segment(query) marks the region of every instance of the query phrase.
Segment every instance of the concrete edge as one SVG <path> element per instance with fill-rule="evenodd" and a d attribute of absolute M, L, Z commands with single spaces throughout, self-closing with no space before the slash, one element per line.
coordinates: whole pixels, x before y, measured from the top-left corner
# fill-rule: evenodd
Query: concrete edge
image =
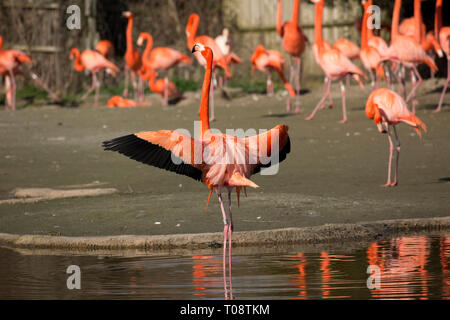
<path fill-rule="evenodd" d="M 368 222 L 362 222 L 351 224 L 328 224 L 310 227 L 237 232 L 233 233 L 233 246 L 275 245 L 280 244 L 311 244 L 371 240 L 375 241 L 381 239 L 416 232 L 450 230 L 450 216 L 444 217 L 409 219 L 387 220 Z M 186 249 L 193 248 L 214 248 L 222 246 L 223 234 L 220 232 L 216 233 L 184 234 L 162 235 L 131 235 L 74 237 L 39 235 L 23 235 L 0 233 L 0 245 L 4 245 L 18 248 L 55 249 L 74 250 L 78 251 L 87 250 L 122 250 L 129 249 L 162 250 L 182 248 Z"/>

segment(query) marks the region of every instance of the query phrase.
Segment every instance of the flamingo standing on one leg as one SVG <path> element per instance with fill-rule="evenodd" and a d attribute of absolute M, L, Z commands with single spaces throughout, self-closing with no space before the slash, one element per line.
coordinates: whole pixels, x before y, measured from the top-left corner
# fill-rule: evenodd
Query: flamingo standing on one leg
<path fill-rule="evenodd" d="M 145 69 L 144 73 L 148 73 L 142 77 L 147 81 L 151 76 L 151 72 L 161 70 L 165 71 L 164 83 L 162 95 L 163 95 L 163 105 L 167 106 L 169 97 L 173 98 L 175 93 L 173 89 L 174 85 L 169 82 L 167 73 L 169 69 L 181 64 L 190 64 L 193 62 L 189 57 L 178 51 L 167 47 L 157 47 L 152 49 L 153 43 L 153 38 L 148 32 L 141 32 L 138 38 L 137 43 L 140 47 L 144 41 L 147 41 L 146 47 L 142 56 L 142 62 Z"/>
<path fill-rule="evenodd" d="M 215 134 L 211 132 L 209 121 L 209 105 L 211 81 L 213 66 L 213 50 L 196 42 L 191 51 L 200 53 L 206 62 L 206 68 L 202 91 L 200 118 L 201 125 L 198 140 L 178 131 L 166 130 L 141 132 L 117 138 L 103 143 L 105 150 L 117 151 L 135 160 L 160 168 L 182 174 L 203 182 L 209 189 L 208 204 L 212 192 L 216 191 L 221 208 L 224 227 L 223 263 L 225 298 L 228 298 L 226 279 L 226 258 L 227 238 L 229 247 L 228 253 L 230 278 L 230 298 L 233 298 L 231 276 L 231 249 L 233 225 L 231 207 L 231 190 L 236 187 L 238 205 L 240 189 L 248 187 L 258 188 L 256 184 L 249 179 L 251 175 L 259 172 L 262 168 L 276 164 L 285 159 L 290 150 L 290 143 L 287 126 L 280 125 L 260 135 L 244 138 L 240 138 L 225 134 Z M 222 195 L 223 188 L 228 190 L 228 217 L 225 210 Z M 263 156 L 261 150 L 267 150 Z"/>
<path fill-rule="evenodd" d="M 414 80 L 412 89 L 406 99 L 406 103 L 413 97 L 412 108 L 413 113 L 415 113 L 415 107 L 418 103 L 416 96 L 416 91 L 422 82 L 422 79 L 417 69 L 416 65 L 422 63 L 426 63 L 433 71 L 437 71 L 438 69 L 432 58 L 427 55 L 420 43 L 408 36 L 401 35 L 398 30 L 399 28 L 399 19 L 402 0 L 395 0 L 394 8 L 391 31 L 391 43 L 387 55 L 383 60 L 390 60 L 403 65 L 408 68 L 412 69 L 413 73 L 418 80 L 416 83 Z"/>
<path fill-rule="evenodd" d="M 267 74 L 267 95 L 273 95 L 273 83 L 271 79 L 271 71 L 275 70 L 279 75 L 286 89 L 288 90 L 289 96 L 287 99 L 287 105 L 289 105 L 290 97 L 295 97 L 295 92 L 292 87 L 290 83 L 286 80 L 284 75 L 283 68 L 285 61 L 282 55 L 279 51 L 273 50 L 266 50 L 262 45 L 258 45 L 256 49 L 251 58 L 252 68 L 252 73 L 255 68 Z"/>
<path fill-rule="evenodd" d="M 313 48 L 314 54 L 320 66 L 324 72 L 326 77 L 326 90 L 322 98 L 310 115 L 305 120 L 312 120 L 316 113 L 323 105 L 326 99 L 330 94 L 331 81 L 339 80 L 341 88 L 342 102 L 343 118 L 340 122 L 344 124 L 347 120 L 345 94 L 345 87 L 342 80 L 346 75 L 350 74 L 363 86 L 360 76 L 367 77 L 362 70 L 357 67 L 345 56 L 338 50 L 334 48 L 328 49 L 325 48 L 322 37 L 322 24 L 324 0 L 310 0 L 315 3 L 315 24 L 314 28 L 315 38 Z"/>
<path fill-rule="evenodd" d="M 94 105 L 97 106 L 100 83 L 97 79 L 97 72 L 104 68 L 106 69 L 106 72 L 112 74 L 115 78 L 115 73 L 121 70 L 117 66 L 108 60 L 102 55 L 98 52 L 93 50 L 85 50 L 80 54 L 79 50 L 72 47 L 70 57 L 71 61 L 75 57 L 74 67 L 76 71 L 80 72 L 87 68 L 92 74 L 92 83 L 91 87 L 83 96 L 80 100 L 84 100 L 95 88 L 95 100 Z"/>
<path fill-rule="evenodd" d="M 426 132 L 426 127 L 424 123 L 408 109 L 407 104 L 403 98 L 392 90 L 384 88 L 380 88 L 373 91 L 368 98 L 365 109 L 367 117 L 374 120 L 380 132 L 384 133 L 386 127 L 390 148 L 388 164 L 388 175 L 386 184 L 383 186 L 396 186 L 398 183 L 398 172 L 400 148 L 400 142 L 395 125 L 401 122 L 403 122 L 413 127 L 419 136 L 421 136 L 420 128 Z M 394 148 L 390 130 L 391 126 L 393 128 L 396 140 L 396 164 L 394 178 L 394 180 L 391 184 L 391 166 Z M 386 126 L 384 129 L 382 125 Z"/>
<path fill-rule="evenodd" d="M 435 21 L 435 34 L 438 35 L 439 41 L 442 48 L 446 56 L 447 60 L 447 76 L 445 84 L 442 92 L 440 98 L 438 105 L 434 112 L 440 112 L 442 107 L 443 100 L 448 86 L 450 81 L 450 27 L 442 27 L 442 0 L 436 0 Z"/>
<path fill-rule="evenodd" d="M 214 89 L 217 85 L 215 71 L 217 67 L 224 69 L 226 78 L 231 78 L 232 74 L 227 63 L 225 58 L 220 48 L 217 44 L 214 39 L 206 35 L 197 36 L 196 34 L 199 26 L 200 18 L 197 14 L 194 13 L 189 16 L 187 24 L 185 30 L 187 41 L 187 45 L 189 50 L 197 42 L 202 43 L 212 49 L 214 53 L 213 70 L 213 86 L 211 86 L 211 117 L 210 121 L 215 121 L 214 110 L 214 95 L 213 93 Z M 206 66 L 206 62 L 204 58 L 200 55 L 196 55 L 197 60 L 201 65 Z"/>
<path fill-rule="evenodd" d="M 131 79 L 133 87 L 135 99 L 142 101 L 144 97 L 143 94 L 143 86 L 142 79 L 138 77 L 138 71 L 142 68 L 142 63 L 141 56 L 138 50 L 133 47 L 132 35 L 134 16 L 130 11 L 126 11 L 121 14 L 128 19 L 128 22 L 126 32 L 126 44 L 125 63 L 125 86 L 123 94 L 124 98 L 128 96 L 128 82 L 131 73 Z M 136 78 L 138 78 L 138 83 L 136 83 Z"/>
<path fill-rule="evenodd" d="M 381 56 L 378 51 L 374 48 L 368 45 L 367 40 L 367 27 L 368 13 L 367 11 L 368 7 L 372 5 L 372 0 L 363 0 L 362 2 L 364 11 L 362 23 L 361 38 L 361 43 L 360 58 L 364 66 L 368 71 L 370 75 L 372 84 L 372 89 L 378 85 L 378 81 L 379 77 L 384 77 L 383 66 L 380 64 L 381 60 Z M 375 71 L 376 82 L 374 78 L 373 71 Z"/>
<path fill-rule="evenodd" d="M 293 84 L 294 73 L 295 73 L 296 85 L 296 93 L 298 97 L 300 94 L 300 84 L 301 62 L 301 56 L 305 49 L 308 40 L 298 22 L 299 14 L 300 0 L 294 0 L 294 3 L 291 21 L 288 21 L 282 24 L 282 0 L 278 0 L 277 13 L 277 21 L 276 28 L 278 35 L 284 39 L 282 43 L 284 51 L 290 55 L 290 78 L 289 83 Z M 297 98 L 295 113 L 300 113 L 299 102 Z M 294 72 L 294 67 L 292 61 L 293 56 L 296 61 L 296 72 Z M 290 100 L 288 100 L 287 111 L 290 111 Z"/>

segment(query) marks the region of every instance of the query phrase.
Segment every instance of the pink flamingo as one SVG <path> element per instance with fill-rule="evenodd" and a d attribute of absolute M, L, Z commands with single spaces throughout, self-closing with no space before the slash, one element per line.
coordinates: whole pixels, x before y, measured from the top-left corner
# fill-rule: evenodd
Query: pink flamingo
<path fill-rule="evenodd" d="M 326 99 L 330 94 L 331 81 L 339 80 L 341 88 L 342 101 L 343 119 L 339 122 L 344 124 L 347 120 L 345 94 L 345 87 L 342 79 L 347 75 L 351 75 L 359 82 L 361 87 L 363 86 L 360 76 L 366 77 L 363 71 L 354 65 L 348 58 L 335 48 L 327 49 L 324 45 L 322 37 L 322 24 L 324 0 L 311 0 L 315 5 L 315 27 L 314 25 L 315 40 L 313 46 L 313 50 L 316 60 L 324 72 L 326 77 L 325 82 L 326 90 L 322 98 L 310 115 L 305 120 L 312 120 L 319 108 L 321 108 L 324 104 Z"/>
<path fill-rule="evenodd" d="M 385 133 L 387 131 L 390 149 L 388 164 L 388 174 L 387 183 L 383 186 L 396 186 L 398 183 L 398 171 L 400 148 L 400 142 L 395 125 L 401 122 L 405 123 L 413 127 L 419 136 L 421 136 L 420 128 L 426 132 L 426 127 L 424 123 L 408 109 L 407 104 L 403 98 L 392 90 L 384 88 L 380 88 L 373 91 L 368 98 L 365 109 L 366 114 L 369 119 L 373 119 L 381 133 Z M 393 127 L 396 140 L 396 163 L 394 180 L 391 184 L 391 164 L 393 155 L 394 145 L 391 136 L 390 127 Z"/>
<path fill-rule="evenodd" d="M 208 47 L 197 43 L 193 45 L 192 52 L 199 52 L 206 61 L 206 70 L 203 83 L 200 116 L 201 125 L 198 140 L 178 131 L 166 130 L 141 132 L 117 138 L 103 143 L 105 150 L 117 151 L 135 160 L 193 178 L 202 181 L 209 189 L 207 208 L 212 191 L 216 191 L 220 205 L 224 226 L 223 236 L 224 240 L 223 251 L 223 261 L 224 285 L 226 276 L 226 256 L 227 238 L 229 245 L 230 298 L 233 298 L 231 280 L 231 249 L 233 225 L 231 207 L 231 190 L 236 187 L 238 203 L 240 190 L 247 187 L 259 188 L 256 184 L 249 179 L 251 175 L 260 171 L 263 167 L 267 167 L 285 159 L 286 155 L 290 152 L 290 143 L 287 126 L 279 125 L 274 128 L 259 135 L 245 138 L 240 138 L 224 134 L 211 133 L 209 119 L 209 105 L 211 81 L 213 65 L 213 50 Z M 222 195 L 222 189 L 228 190 L 228 217 L 225 210 Z M 261 156 L 261 149 L 267 150 L 266 155 Z M 225 298 L 228 298 L 227 290 L 225 285 Z"/>
<path fill-rule="evenodd" d="M 253 73 L 254 68 L 257 68 L 258 70 L 267 74 L 267 95 L 273 95 L 273 83 L 271 79 L 271 71 L 275 70 L 279 75 L 286 89 L 288 90 L 289 96 L 287 99 L 287 111 L 289 111 L 290 97 L 295 97 L 295 92 L 292 87 L 290 83 L 286 80 L 284 75 L 283 68 L 285 61 L 282 55 L 279 51 L 273 50 L 266 50 L 262 45 L 258 45 L 256 49 L 251 58 L 252 68 L 251 72 Z"/>
<path fill-rule="evenodd" d="M 399 28 L 399 18 L 402 0 L 395 0 L 391 32 L 391 43 L 386 56 L 383 60 L 390 60 L 403 65 L 408 68 L 412 68 L 412 72 L 418 80 L 417 82 L 413 81 L 413 87 L 406 100 L 407 103 L 413 97 L 412 110 L 415 114 L 415 107 L 418 103 L 416 96 L 416 91 L 422 82 L 422 79 L 417 69 L 416 65 L 422 63 L 426 63 L 433 71 L 437 71 L 438 69 L 432 58 L 427 55 L 420 43 L 408 36 L 401 35 L 398 30 Z M 398 83 L 401 83 L 400 79 Z"/>
<path fill-rule="evenodd" d="M 179 100 L 184 98 L 174 83 L 165 79 L 160 79 L 156 80 L 157 73 L 153 69 L 147 79 L 146 77 L 143 79 L 148 80 L 148 83 L 150 90 L 161 95 L 163 99 L 163 104 L 166 106 L 169 100 L 175 101 L 179 101 Z"/>
<path fill-rule="evenodd" d="M 301 61 L 301 56 L 305 49 L 308 39 L 304 34 L 298 22 L 300 4 L 300 0 L 294 0 L 294 2 L 291 21 L 289 21 L 282 23 L 282 0 L 278 0 L 277 11 L 277 18 L 276 31 L 283 40 L 282 44 L 284 51 L 288 53 L 290 57 L 290 78 L 289 83 L 293 84 L 294 73 L 295 73 L 296 85 L 296 94 L 300 96 L 300 83 Z M 295 113 L 300 113 L 299 102 L 297 99 Z M 292 59 L 294 56 L 297 66 L 296 73 L 294 70 Z M 287 111 L 290 111 L 290 100 L 288 100 Z"/>
<path fill-rule="evenodd" d="M 176 50 L 166 47 L 157 47 L 152 49 L 153 45 L 153 38 L 148 32 L 141 32 L 138 38 L 137 43 L 138 47 L 142 45 L 144 41 L 147 41 L 146 47 L 142 55 L 142 59 L 143 67 L 145 68 L 143 78 L 147 80 L 151 77 L 151 72 L 161 70 L 165 71 L 163 93 L 163 105 L 167 106 L 169 97 L 173 97 L 174 92 L 173 89 L 174 84 L 169 84 L 168 75 L 167 73 L 169 69 L 181 64 L 191 64 L 192 60 L 187 56 Z"/>
<path fill-rule="evenodd" d="M 87 68 L 92 74 L 92 83 L 91 87 L 83 96 L 80 100 L 84 100 L 95 88 L 95 101 L 94 105 L 97 106 L 100 83 L 97 79 L 96 75 L 101 69 L 105 68 L 107 73 L 108 73 L 115 77 L 115 73 L 121 70 L 115 65 L 98 52 L 93 50 L 85 50 L 80 54 L 79 50 L 72 47 L 70 57 L 71 60 L 75 59 L 74 67 L 76 71 L 80 72 Z"/>
<path fill-rule="evenodd" d="M 111 58 L 114 54 L 114 46 L 111 41 L 107 40 L 100 40 L 96 46 L 96 51 L 97 51 L 101 54 L 107 59 Z"/>
<path fill-rule="evenodd" d="M 447 60 L 447 76 L 445 84 L 439 101 L 438 106 L 433 112 L 440 112 L 445 94 L 450 81 L 450 27 L 442 27 L 442 0 L 436 0 L 435 21 L 435 34 L 438 35 L 439 41 L 442 48 L 445 53 Z"/>

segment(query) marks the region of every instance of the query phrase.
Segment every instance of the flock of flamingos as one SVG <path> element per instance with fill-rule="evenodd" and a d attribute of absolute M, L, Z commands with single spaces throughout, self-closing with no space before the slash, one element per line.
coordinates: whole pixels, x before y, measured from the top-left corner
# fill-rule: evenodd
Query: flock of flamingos
<path fill-rule="evenodd" d="M 179 131 L 167 130 L 140 132 L 103 142 L 104 149 L 118 152 L 138 161 L 199 180 L 209 187 L 208 205 L 213 190 L 217 193 L 224 222 L 224 244 L 223 248 L 224 282 L 227 239 L 229 243 L 229 266 L 231 279 L 231 243 L 233 227 L 231 207 L 231 191 L 235 187 L 238 203 L 241 190 L 246 193 L 246 187 L 258 188 L 250 176 L 285 159 L 290 150 L 290 142 L 287 125 L 279 125 L 257 136 L 244 138 L 212 133 L 210 129 L 210 121 L 214 120 L 213 106 L 213 91 L 217 84 L 216 69 L 224 69 L 225 79 L 219 79 L 219 85 L 223 85 L 226 78 L 231 77 L 230 64 L 242 62 L 232 51 L 227 40 L 228 30 L 215 39 L 205 35 L 196 35 L 200 19 L 196 13 L 189 17 L 186 29 L 187 45 L 201 65 L 205 67 L 205 72 L 199 113 L 201 125 L 197 140 Z M 386 186 L 397 186 L 400 143 L 395 125 L 402 122 L 414 128 L 419 136 L 426 126 L 414 113 L 417 103 L 416 92 L 422 80 L 417 68 L 418 64 L 426 63 L 433 71 L 437 71 L 436 64 L 426 51 L 433 49 L 441 56 L 445 53 L 449 63 L 450 59 L 450 27 L 442 27 L 442 0 L 436 0 L 435 21 L 435 31 L 427 33 L 421 17 L 421 0 L 414 0 L 414 16 L 399 23 L 402 0 L 395 0 L 392 21 L 390 46 L 382 38 L 373 35 L 372 28 L 368 26 L 369 10 L 373 0 L 363 0 L 364 13 L 362 25 L 361 49 L 347 39 L 340 39 L 332 45 L 322 38 L 322 20 L 324 0 L 311 0 L 315 5 L 315 19 L 313 51 L 316 62 L 322 69 L 325 75 L 323 96 L 306 120 L 311 120 L 326 103 L 333 104 L 330 95 L 331 81 L 340 81 L 342 100 L 343 123 L 347 122 L 344 78 L 352 77 L 363 87 L 362 79 L 368 79 L 365 73 L 351 61 L 359 57 L 370 76 L 372 89 L 366 104 L 366 115 L 375 122 L 380 132 L 387 133 L 390 148 Z M 147 81 L 151 90 L 162 95 L 164 106 L 171 99 L 182 96 L 174 84 L 168 80 L 167 70 L 177 65 L 192 63 L 190 58 L 177 50 L 161 47 L 153 48 L 153 40 L 150 34 L 142 32 L 139 36 L 137 43 L 140 47 L 146 40 L 146 47 L 142 56 L 132 44 L 133 15 L 130 11 L 122 14 L 127 20 L 125 64 L 125 89 L 122 96 L 115 96 L 108 101 L 108 106 L 129 107 L 143 105 L 143 80 Z M 278 0 L 277 32 L 282 38 L 283 49 L 291 58 L 289 82 L 284 76 L 283 69 L 285 62 L 280 51 L 267 50 L 260 44 L 251 57 L 252 67 L 267 74 L 267 93 L 271 94 L 274 90 L 270 72 L 276 70 L 289 94 L 286 107 L 290 112 L 292 96 L 299 102 L 301 57 L 308 41 L 298 22 L 299 0 L 295 0 L 291 21 L 282 23 L 281 0 Z M 98 45 L 96 50 L 71 50 L 71 58 L 75 58 L 74 68 L 78 71 L 88 69 L 92 74 L 92 86 L 81 99 L 85 98 L 95 89 L 95 105 L 100 85 L 96 74 L 102 69 L 113 75 L 120 69 L 108 59 L 113 50 L 111 43 L 103 39 Z M 15 104 L 15 83 L 14 76 L 22 73 L 20 65 L 31 61 L 28 56 L 18 50 L 1 50 L 0 55 L 0 71 L 11 88 L 7 93 L 7 102 L 14 110 Z M 448 64 L 447 79 L 435 113 L 440 111 L 450 78 L 450 63 Z M 410 70 L 412 90 L 406 95 L 405 80 L 407 68 Z M 391 166 L 394 150 L 396 150 L 396 161 L 394 177 L 391 182 Z M 222 194 L 224 188 L 228 193 L 228 210 L 225 210 Z M 392 90 L 391 76 L 397 80 L 400 94 Z M 127 99 L 130 78 L 133 87 L 134 99 Z M 381 79 L 385 79 L 389 88 L 378 88 Z M 157 72 L 164 72 L 165 78 L 156 80 Z M 42 85 L 38 77 L 33 73 L 32 78 Z M 395 136 L 395 146 L 391 135 L 392 129 Z M 301 112 L 297 102 L 295 113 Z M 412 104 L 412 112 L 408 107 L 409 100 Z M 261 155 L 261 149 L 267 151 Z"/>

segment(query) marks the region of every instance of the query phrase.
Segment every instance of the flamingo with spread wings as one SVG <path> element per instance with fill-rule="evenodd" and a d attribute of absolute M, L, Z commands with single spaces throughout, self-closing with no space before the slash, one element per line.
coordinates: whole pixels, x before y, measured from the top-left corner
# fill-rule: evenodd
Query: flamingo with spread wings
<path fill-rule="evenodd" d="M 223 134 L 214 133 L 210 130 L 209 117 L 209 106 L 211 79 L 213 64 L 213 53 L 212 49 L 199 43 L 193 45 L 192 52 L 202 55 L 206 62 L 206 70 L 203 83 L 201 102 L 200 117 L 201 126 L 199 132 L 199 137 L 195 139 L 179 131 L 167 130 L 141 132 L 117 138 L 103 143 L 104 149 L 118 152 L 138 161 L 163 169 L 187 176 L 202 182 L 209 188 L 208 205 L 212 192 L 216 191 L 220 205 L 224 226 L 223 264 L 224 282 L 226 277 L 226 258 L 227 238 L 229 247 L 228 256 L 230 275 L 231 275 L 231 251 L 233 224 L 231 209 L 231 190 L 236 187 L 238 203 L 241 189 L 246 187 L 259 188 L 249 177 L 264 168 L 277 164 L 285 159 L 290 150 L 290 143 L 287 126 L 279 125 L 270 130 L 258 135 L 244 138 Z M 222 189 L 228 190 L 228 217 L 225 210 L 222 195 Z M 231 277 L 230 278 L 230 297 L 232 297 Z M 227 291 L 225 287 L 225 297 L 227 298 Z"/>

